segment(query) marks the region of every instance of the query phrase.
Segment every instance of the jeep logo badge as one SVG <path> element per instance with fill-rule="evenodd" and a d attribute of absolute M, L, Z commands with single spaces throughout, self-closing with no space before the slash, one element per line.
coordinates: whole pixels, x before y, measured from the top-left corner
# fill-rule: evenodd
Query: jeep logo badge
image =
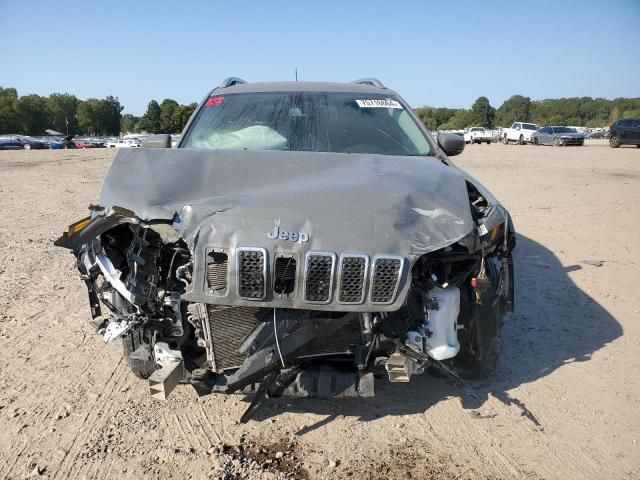
<path fill-rule="evenodd" d="M 283 230 L 281 230 L 279 226 L 275 225 L 272 231 L 267 234 L 268 238 L 273 239 L 287 240 L 301 244 L 306 243 L 309 239 L 309 234 L 302 232 L 290 232 Z"/>

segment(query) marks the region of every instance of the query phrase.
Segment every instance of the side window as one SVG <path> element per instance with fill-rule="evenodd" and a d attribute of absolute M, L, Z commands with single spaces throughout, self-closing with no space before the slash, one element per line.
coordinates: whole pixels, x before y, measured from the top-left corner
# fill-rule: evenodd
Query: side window
<path fill-rule="evenodd" d="M 635 119 L 631 121 L 632 123 L 632 125 L 630 125 L 634 128 L 640 128 L 640 119 Z"/>
<path fill-rule="evenodd" d="M 621 122 L 620 121 L 620 126 L 625 127 L 630 127 L 634 126 L 632 124 L 633 121 L 629 119 L 628 119 Z"/>
<path fill-rule="evenodd" d="M 515 125 L 514 123 L 514 129 L 519 130 L 521 129 L 521 125 L 520 123 L 516 123 Z"/>

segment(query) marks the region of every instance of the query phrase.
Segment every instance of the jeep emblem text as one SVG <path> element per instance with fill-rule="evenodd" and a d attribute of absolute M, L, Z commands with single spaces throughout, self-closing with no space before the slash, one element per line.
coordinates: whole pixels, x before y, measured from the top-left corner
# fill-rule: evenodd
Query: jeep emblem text
<path fill-rule="evenodd" d="M 290 232 L 283 230 L 281 230 L 279 226 L 275 225 L 273 230 L 268 233 L 268 238 L 273 239 L 287 240 L 301 244 L 306 243 L 309 239 L 309 234 L 302 232 Z"/>

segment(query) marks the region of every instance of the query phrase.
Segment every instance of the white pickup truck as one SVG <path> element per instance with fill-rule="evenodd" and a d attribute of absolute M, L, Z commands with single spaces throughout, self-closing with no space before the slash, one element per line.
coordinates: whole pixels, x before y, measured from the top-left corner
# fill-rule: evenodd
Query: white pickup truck
<path fill-rule="evenodd" d="M 489 144 L 492 142 L 493 136 L 491 131 L 489 131 L 482 127 L 471 127 L 468 131 L 464 133 L 464 137 L 465 143 L 472 143 L 470 144 L 479 143 L 485 143 Z"/>
<path fill-rule="evenodd" d="M 522 122 L 514 122 L 511 127 L 502 131 L 502 139 L 505 144 L 507 144 L 512 141 L 516 142 L 521 145 L 534 142 L 532 136 L 539 128 L 537 124 Z"/>
<path fill-rule="evenodd" d="M 139 139 L 134 139 L 130 138 L 128 139 L 118 139 L 105 142 L 105 148 L 141 148 L 141 143 Z"/>

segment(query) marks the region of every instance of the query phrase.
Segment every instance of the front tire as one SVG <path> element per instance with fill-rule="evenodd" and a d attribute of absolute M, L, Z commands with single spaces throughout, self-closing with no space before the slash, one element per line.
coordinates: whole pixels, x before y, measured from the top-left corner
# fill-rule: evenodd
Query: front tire
<path fill-rule="evenodd" d="M 609 140 L 610 146 L 612 148 L 619 148 L 620 146 L 620 141 L 617 135 L 612 135 Z"/>
<path fill-rule="evenodd" d="M 497 262 L 488 261 L 486 264 L 487 268 L 487 274 L 491 280 L 491 285 L 481 294 L 481 303 L 473 303 L 474 319 L 462 330 L 461 347 L 460 353 L 454 359 L 454 365 L 464 379 L 483 379 L 491 375 L 499 367 L 502 350 L 502 334 L 504 319 L 507 313 L 512 310 L 508 307 L 508 299 L 503 296 L 493 303 L 499 284 L 500 267 Z M 502 273 L 507 277 L 509 288 L 508 296 L 513 304 L 513 270 L 512 259 L 509 258 L 507 271 Z M 471 302 L 475 294 L 469 286 L 466 294 Z"/>
<path fill-rule="evenodd" d="M 503 142 L 506 146 L 509 143 L 508 136 L 505 134 L 503 138 Z"/>
<path fill-rule="evenodd" d="M 525 143 L 523 135 L 520 135 L 518 142 L 519 145 L 524 145 Z"/>
<path fill-rule="evenodd" d="M 26 150 L 30 150 L 31 149 L 31 145 L 29 144 L 24 144 L 23 148 Z"/>
<path fill-rule="evenodd" d="M 556 138 L 553 139 L 553 145 L 556 146 L 561 146 L 562 144 L 562 143 L 561 139 L 556 137 Z"/>
<path fill-rule="evenodd" d="M 534 145 L 538 146 L 540 145 L 537 136 L 533 141 Z"/>

